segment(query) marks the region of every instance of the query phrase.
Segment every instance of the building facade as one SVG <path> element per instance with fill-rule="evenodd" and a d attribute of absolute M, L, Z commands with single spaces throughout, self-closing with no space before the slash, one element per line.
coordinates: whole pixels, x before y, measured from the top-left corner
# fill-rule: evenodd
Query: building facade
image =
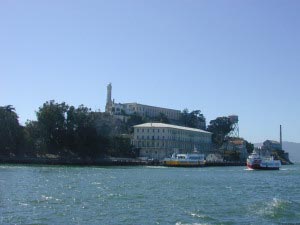
<path fill-rule="evenodd" d="M 239 153 L 240 160 L 246 160 L 248 156 L 248 154 L 246 146 L 246 141 L 244 139 L 240 138 L 233 138 L 230 140 L 222 146 L 222 150 L 227 151 L 235 151 Z"/>
<path fill-rule="evenodd" d="M 142 157 L 151 158 L 161 160 L 166 157 L 170 157 L 174 152 L 179 153 L 191 153 L 196 150 L 201 153 L 208 153 L 211 148 L 211 139 L 212 133 L 203 130 L 161 123 L 147 123 L 134 126 L 134 132 L 132 142 L 133 145 L 140 150 L 139 154 L 141 158 Z"/>
<path fill-rule="evenodd" d="M 271 151 L 276 150 L 282 150 L 282 146 L 281 143 L 273 140 L 267 140 L 263 142 L 263 144 L 262 149 L 265 150 Z"/>
<path fill-rule="evenodd" d="M 112 99 L 112 87 L 111 82 L 107 87 L 107 97 L 105 111 L 106 112 L 112 115 L 118 115 L 120 116 L 131 115 L 135 113 L 142 116 L 149 117 L 156 117 L 160 115 L 161 113 L 165 115 L 170 120 L 174 120 L 176 121 L 180 119 L 181 111 L 179 110 L 170 109 L 166 108 L 145 105 L 137 103 L 115 103 Z"/>

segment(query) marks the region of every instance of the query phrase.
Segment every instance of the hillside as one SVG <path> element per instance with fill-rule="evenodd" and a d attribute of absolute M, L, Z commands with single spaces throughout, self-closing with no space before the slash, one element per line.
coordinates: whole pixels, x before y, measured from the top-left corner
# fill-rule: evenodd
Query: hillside
<path fill-rule="evenodd" d="M 283 148 L 285 151 L 289 153 L 289 157 L 292 162 L 300 162 L 300 143 L 288 142 L 284 141 L 286 142 L 283 142 Z M 262 143 L 255 143 L 254 146 L 257 147 L 263 146 L 262 145 Z"/>

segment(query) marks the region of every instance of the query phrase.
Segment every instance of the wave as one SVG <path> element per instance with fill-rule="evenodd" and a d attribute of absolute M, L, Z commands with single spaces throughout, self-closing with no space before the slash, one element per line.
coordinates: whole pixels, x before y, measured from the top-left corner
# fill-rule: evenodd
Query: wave
<path fill-rule="evenodd" d="M 277 198 L 273 198 L 271 201 L 266 203 L 261 206 L 260 210 L 258 210 L 258 214 L 264 217 L 272 219 L 277 219 L 282 218 L 293 217 L 293 215 L 295 212 L 295 207 L 298 208 L 299 204 L 299 203 L 293 202 L 286 200 Z"/>

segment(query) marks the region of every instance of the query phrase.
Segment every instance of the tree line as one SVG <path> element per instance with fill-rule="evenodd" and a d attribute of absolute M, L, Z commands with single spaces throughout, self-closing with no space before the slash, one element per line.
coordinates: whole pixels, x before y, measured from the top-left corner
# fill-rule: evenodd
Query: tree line
<path fill-rule="evenodd" d="M 19 124 L 17 113 L 11 105 L 0 107 L 0 154 L 6 156 L 12 155 L 23 156 L 33 156 L 49 154 L 54 154 L 66 157 L 76 156 L 83 158 L 88 157 L 92 158 L 97 157 L 103 157 L 106 155 L 122 157 L 134 157 L 135 153 L 130 143 L 130 138 L 122 135 L 126 129 L 126 125 L 114 119 L 106 113 L 96 112 L 82 105 L 78 107 L 70 106 L 65 103 L 56 103 L 54 100 L 45 102 L 36 113 L 37 120 L 27 121 L 24 126 Z"/>

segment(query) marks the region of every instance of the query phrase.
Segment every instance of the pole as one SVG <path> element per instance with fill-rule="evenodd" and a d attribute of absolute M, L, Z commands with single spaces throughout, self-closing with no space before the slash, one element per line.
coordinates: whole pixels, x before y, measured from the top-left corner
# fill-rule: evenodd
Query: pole
<path fill-rule="evenodd" d="M 282 125 L 280 125 L 280 145 L 282 151 Z"/>

